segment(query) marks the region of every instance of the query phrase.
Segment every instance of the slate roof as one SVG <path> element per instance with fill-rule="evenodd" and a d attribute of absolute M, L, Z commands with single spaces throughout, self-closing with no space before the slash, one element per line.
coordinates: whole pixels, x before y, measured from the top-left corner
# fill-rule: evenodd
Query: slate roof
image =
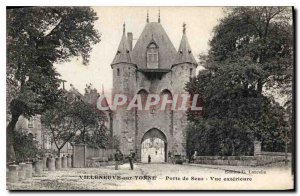
<path fill-rule="evenodd" d="M 110 64 L 112 65 L 120 63 L 131 63 L 131 57 L 129 48 L 127 40 L 125 33 L 125 31 L 123 31 L 123 33 L 118 49 L 115 57 L 112 63 Z"/>
<path fill-rule="evenodd" d="M 185 32 L 184 32 L 182 37 L 180 45 L 175 59 L 173 63 L 171 64 L 175 65 L 183 63 L 189 63 L 197 65 L 197 63 L 192 53 L 191 48 L 189 43 Z"/>
<path fill-rule="evenodd" d="M 136 43 L 131 53 L 131 57 L 132 63 L 136 64 L 138 68 L 144 69 L 147 68 L 146 55 L 147 47 L 150 43 L 154 41 L 158 46 L 159 50 L 159 63 L 158 67 L 162 69 L 170 69 L 173 61 L 176 56 L 176 50 L 165 31 L 160 23 L 156 22 L 149 22 L 151 23 L 147 23 L 144 29 Z"/>

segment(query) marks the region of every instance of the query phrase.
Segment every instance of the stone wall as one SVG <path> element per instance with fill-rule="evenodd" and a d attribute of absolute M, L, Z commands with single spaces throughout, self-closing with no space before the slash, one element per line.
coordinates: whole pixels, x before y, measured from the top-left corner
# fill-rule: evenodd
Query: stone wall
<path fill-rule="evenodd" d="M 86 167 L 96 167 L 105 166 L 111 164 L 114 160 L 114 155 L 116 151 L 115 149 L 99 149 L 91 148 L 87 147 L 86 152 L 87 156 L 86 157 Z"/>
<path fill-rule="evenodd" d="M 98 167 L 102 165 L 107 165 L 107 163 L 102 163 L 104 162 L 113 161 L 114 159 L 114 155 L 116 151 L 115 149 L 98 149 L 87 147 L 86 145 L 82 144 L 74 144 L 73 149 L 73 167 L 77 168 L 92 167 Z"/>
<path fill-rule="evenodd" d="M 195 164 L 201 164 L 218 165 L 222 165 L 241 166 L 259 166 L 278 162 L 282 162 L 285 161 L 285 156 L 262 155 L 261 155 L 257 155 L 259 156 L 197 156 L 194 161 Z M 288 156 L 288 160 L 290 161 L 292 156 Z"/>
<path fill-rule="evenodd" d="M 86 150 L 86 155 L 87 159 L 95 157 L 106 157 L 107 159 L 113 157 L 114 153 L 115 155 L 116 150 L 114 149 L 99 149 L 87 147 Z"/>
<path fill-rule="evenodd" d="M 286 160 L 286 156 L 287 154 L 287 160 L 291 162 L 291 153 L 284 154 L 286 153 L 282 152 L 269 152 L 261 151 L 261 142 L 255 140 L 254 145 L 254 156 L 196 156 L 193 163 L 200 164 L 222 165 L 243 166 L 259 166 L 278 162 L 282 162 Z"/>
<path fill-rule="evenodd" d="M 257 161 L 256 157 L 252 156 L 197 156 L 194 161 L 194 163 L 199 164 L 221 165 L 243 166 L 255 166 L 257 165 Z"/>

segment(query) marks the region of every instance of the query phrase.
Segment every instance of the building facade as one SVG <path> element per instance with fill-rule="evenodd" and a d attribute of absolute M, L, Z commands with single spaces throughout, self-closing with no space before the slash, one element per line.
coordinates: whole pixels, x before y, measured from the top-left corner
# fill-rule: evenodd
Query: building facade
<path fill-rule="evenodd" d="M 41 131 L 42 127 L 41 122 L 41 116 L 39 115 L 38 115 L 28 118 L 23 117 L 25 116 L 20 116 L 17 123 L 16 122 L 15 130 L 26 133 L 27 134 L 31 137 L 32 137 L 33 141 L 35 141 L 36 145 L 40 148 L 42 148 L 42 146 L 43 136 Z"/>
<path fill-rule="evenodd" d="M 197 63 L 193 55 L 187 38 L 185 24 L 183 26 L 183 32 L 181 42 L 177 51 L 160 22 L 160 18 L 155 22 L 150 22 L 147 16 L 146 24 L 134 47 L 133 46 L 133 34 L 129 31 L 126 37 L 125 24 L 123 26 L 123 34 L 118 49 L 111 65 L 113 72 L 113 95 L 120 94 L 124 94 L 128 97 L 133 97 L 139 93 L 144 101 L 151 94 L 156 94 L 161 97 L 167 94 L 168 100 L 173 100 L 175 94 L 188 94 L 184 89 L 185 85 L 196 73 Z M 147 162 L 148 157 L 151 157 L 152 162 L 164 162 L 168 160 L 168 155 L 186 155 L 186 134 L 187 120 L 186 111 L 173 110 L 169 105 L 166 110 L 160 110 L 159 107 L 154 106 L 147 110 L 139 110 L 137 109 L 129 110 L 125 107 L 118 108 L 112 113 L 113 123 L 113 134 L 118 137 L 122 153 L 127 154 L 132 150 L 136 152 L 137 158 L 143 162 Z"/>

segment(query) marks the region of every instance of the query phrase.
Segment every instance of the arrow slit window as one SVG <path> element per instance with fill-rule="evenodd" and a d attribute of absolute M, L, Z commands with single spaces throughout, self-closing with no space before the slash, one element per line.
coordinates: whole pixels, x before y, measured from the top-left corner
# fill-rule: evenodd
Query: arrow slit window
<path fill-rule="evenodd" d="M 147 68 L 153 69 L 157 69 L 158 67 L 158 47 L 155 43 L 151 43 L 147 48 Z"/>
<path fill-rule="evenodd" d="M 31 116 L 28 120 L 28 128 L 33 128 L 34 124 L 33 126 L 33 118 Z"/>

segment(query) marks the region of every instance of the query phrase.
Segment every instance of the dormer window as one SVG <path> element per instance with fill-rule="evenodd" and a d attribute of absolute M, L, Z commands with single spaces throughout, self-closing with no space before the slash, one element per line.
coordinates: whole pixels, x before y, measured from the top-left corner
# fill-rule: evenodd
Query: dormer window
<path fill-rule="evenodd" d="M 158 48 L 156 44 L 155 43 L 151 43 L 147 48 L 148 48 L 147 51 L 147 68 L 153 69 L 157 69 L 158 67 Z"/>

